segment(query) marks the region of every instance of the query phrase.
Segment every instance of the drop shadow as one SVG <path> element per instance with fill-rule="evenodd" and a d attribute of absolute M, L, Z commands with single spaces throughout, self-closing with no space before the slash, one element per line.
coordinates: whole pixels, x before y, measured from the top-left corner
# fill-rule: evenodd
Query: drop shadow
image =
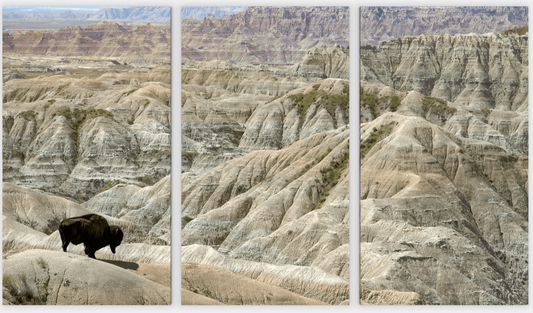
<path fill-rule="evenodd" d="M 133 262 L 120 261 L 108 260 L 103 260 L 101 259 L 99 260 L 125 269 L 137 270 L 139 267 L 139 265 L 137 263 Z"/>

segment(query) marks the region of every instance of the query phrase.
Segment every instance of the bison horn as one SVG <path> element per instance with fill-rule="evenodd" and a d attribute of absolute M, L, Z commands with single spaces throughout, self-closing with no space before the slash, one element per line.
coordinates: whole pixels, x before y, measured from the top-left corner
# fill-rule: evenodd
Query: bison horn
<path fill-rule="evenodd" d="M 119 228 L 115 229 L 114 234 L 118 234 L 119 233 L 119 229 L 117 229 Z"/>

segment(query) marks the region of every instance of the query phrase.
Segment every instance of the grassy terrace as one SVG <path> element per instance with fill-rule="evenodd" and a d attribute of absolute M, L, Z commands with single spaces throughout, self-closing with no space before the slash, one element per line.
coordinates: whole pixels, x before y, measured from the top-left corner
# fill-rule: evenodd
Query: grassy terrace
<path fill-rule="evenodd" d="M 360 92 L 360 104 L 361 108 L 369 108 L 370 111 L 374 118 L 378 117 L 380 113 L 378 109 L 378 106 L 384 105 L 390 108 L 391 112 L 395 112 L 399 106 L 401 100 L 399 96 L 386 96 L 378 97 L 377 95 Z"/>
<path fill-rule="evenodd" d="M 300 119 L 299 127 L 302 126 L 306 116 L 307 111 L 312 104 L 315 103 L 319 106 L 325 108 L 332 117 L 335 118 L 335 110 L 337 106 L 340 106 L 343 110 L 348 111 L 349 109 L 349 91 L 345 94 L 335 95 L 337 94 L 329 94 L 322 90 L 318 90 L 319 84 L 312 87 L 314 90 L 305 94 L 301 93 L 289 95 L 288 98 L 292 100 L 297 107 L 297 109 Z"/>
<path fill-rule="evenodd" d="M 349 163 L 349 144 L 347 144 L 345 150 L 340 158 L 336 158 L 332 159 L 328 167 L 323 168 L 320 172 L 323 176 L 323 190 L 318 202 L 315 207 L 315 210 L 319 208 L 324 203 L 326 199 L 330 194 L 330 190 L 337 185 L 343 171 L 348 167 Z"/>
<path fill-rule="evenodd" d="M 394 126 L 395 122 L 390 122 L 390 123 L 383 125 L 378 129 L 374 128 L 370 136 L 360 144 L 360 160 L 363 160 L 366 155 L 374 146 L 377 143 L 391 134 Z"/>
<path fill-rule="evenodd" d="M 435 114 L 444 119 L 445 122 L 445 117 L 448 116 L 453 115 L 457 110 L 457 109 L 447 106 L 447 102 L 444 100 L 437 98 L 427 96 L 423 98 L 423 103 L 424 113 L 426 114 L 430 112 Z"/>

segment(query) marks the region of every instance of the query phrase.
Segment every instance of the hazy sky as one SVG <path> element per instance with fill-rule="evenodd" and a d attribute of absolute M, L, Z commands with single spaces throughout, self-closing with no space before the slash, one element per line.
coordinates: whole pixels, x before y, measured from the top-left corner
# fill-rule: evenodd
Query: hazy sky
<path fill-rule="evenodd" d="M 2 8 L 4 12 L 24 12 L 28 13 L 42 11 L 95 11 L 106 7 L 104 6 L 76 6 L 66 7 L 56 6 L 58 7 L 50 6 L 43 6 L 39 7 L 31 6 L 6 6 Z M 127 6 L 111 6 L 111 8 L 121 8 Z"/>

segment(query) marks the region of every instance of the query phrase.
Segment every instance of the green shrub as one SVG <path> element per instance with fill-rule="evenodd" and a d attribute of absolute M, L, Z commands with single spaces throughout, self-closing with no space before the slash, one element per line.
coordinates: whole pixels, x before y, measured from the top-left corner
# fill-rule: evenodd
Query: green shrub
<path fill-rule="evenodd" d="M 286 94 L 284 93 L 283 93 L 279 95 L 274 97 L 270 100 L 265 103 L 270 103 L 284 96 Z"/>
<path fill-rule="evenodd" d="M 522 26 L 524 27 L 511 28 L 513 29 L 506 30 L 501 32 L 501 34 L 507 36 L 513 34 L 522 35 L 526 35 L 524 34 L 528 33 L 528 26 Z"/>
<path fill-rule="evenodd" d="M 30 120 L 34 118 L 36 114 L 35 112 L 30 110 L 31 111 L 24 111 L 19 113 L 18 116 L 19 117 L 23 118 L 27 120 Z"/>
<path fill-rule="evenodd" d="M 19 284 L 14 280 L 12 276 L 8 275 L 3 275 L 3 298 L 6 299 L 12 303 L 18 305 L 45 305 L 49 293 L 48 286 L 48 282 L 44 285 L 39 287 L 35 286 L 37 290 L 35 292 L 28 282 L 27 277 L 25 273 L 21 273 L 19 277 Z"/>
<path fill-rule="evenodd" d="M 318 209 L 330 194 L 330 189 L 337 185 L 342 173 L 349 165 L 349 148 L 348 145 L 340 158 L 333 158 L 330 162 L 329 166 L 321 169 L 320 173 L 322 174 L 323 178 L 323 186 L 322 193 L 314 209 Z"/>
<path fill-rule="evenodd" d="M 298 178 L 305 174 L 306 173 L 313 167 L 322 161 L 332 150 L 333 149 L 328 149 L 327 152 L 316 158 L 314 162 L 310 164 L 307 164 L 302 171 L 298 174 L 296 178 Z"/>
<path fill-rule="evenodd" d="M 393 127 L 396 122 L 392 122 L 381 126 L 379 130 L 373 127 L 373 131 L 370 136 L 361 143 L 360 148 L 360 160 L 362 161 L 366 155 L 373 147 L 377 143 L 392 133 Z"/>
<path fill-rule="evenodd" d="M 447 102 L 444 100 L 437 98 L 433 97 L 425 96 L 423 100 L 423 105 L 424 113 L 426 114 L 430 112 L 433 113 L 442 118 L 446 118 L 447 116 L 452 115 L 457 111 L 457 109 L 447 106 Z"/>

